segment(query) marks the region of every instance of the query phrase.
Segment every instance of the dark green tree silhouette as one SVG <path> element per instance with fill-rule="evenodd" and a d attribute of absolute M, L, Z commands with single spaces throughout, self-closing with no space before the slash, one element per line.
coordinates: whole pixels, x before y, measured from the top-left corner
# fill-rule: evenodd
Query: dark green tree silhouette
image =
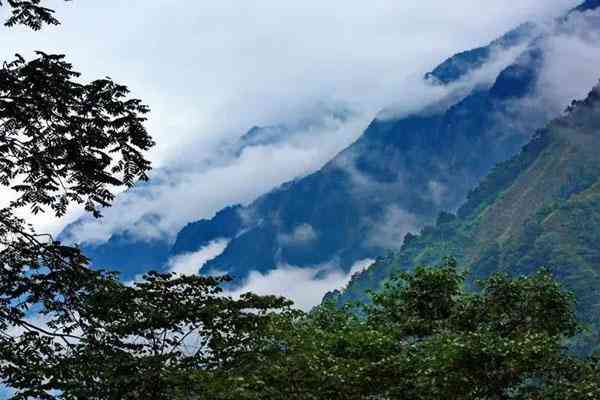
<path fill-rule="evenodd" d="M 197 397 L 181 395 L 182 399 L 407 399 L 440 400 L 577 399 L 600 398 L 600 373 L 598 361 L 577 359 L 565 349 L 565 339 L 574 336 L 580 329 L 574 315 L 574 299 L 544 270 L 533 276 L 512 279 L 504 275 L 496 275 L 483 282 L 481 292 L 471 293 L 464 288 L 465 274 L 460 272 L 453 260 L 437 268 L 419 268 L 412 273 L 401 274 L 390 281 L 383 291 L 372 295 L 372 304 L 338 309 L 332 304 L 326 304 L 305 315 L 285 314 L 272 318 L 268 328 L 256 332 L 252 350 L 220 369 L 196 371 Z"/>
<path fill-rule="evenodd" d="M 96 216 L 100 216 L 100 208 L 109 205 L 114 196 L 110 190 L 121 185 L 131 186 L 139 179 L 146 179 L 150 165 L 143 154 L 154 144 L 143 125 L 148 108 L 137 99 L 128 98 L 128 89 L 107 78 L 82 84 L 77 73 L 62 55 L 52 55 L 38 52 L 35 59 L 27 61 L 18 54 L 14 61 L 3 63 L 0 69 L 0 184 L 13 198 L 0 212 L 0 348 L 3 357 L 0 363 L 0 378 L 4 384 L 18 389 L 39 384 L 25 365 L 41 361 L 34 356 L 36 351 L 43 349 L 42 342 L 51 343 L 56 337 L 66 343 L 71 332 L 58 333 L 54 327 L 42 321 L 53 313 L 59 313 L 78 300 L 79 296 L 111 281 L 112 277 L 87 269 L 87 259 L 76 248 L 62 245 L 49 236 L 35 232 L 25 220 L 16 216 L 19 209 L 27 206 L 33 213 L 48 212 L 62 217 L 70 203 L 79 203 Z M 36 30 L 59 23 L 52 10 L 42 6 L 40 1 L 2 0 L 0 10 L 10 11 L 5 26 L 24 25 Z M 19 344 L 32 353 L 16 352 L 14 346 Z"/>
<path fill-rule="evenodd" d="M 39 30 L 45 25 L 58 25 L 60 24 L 59 20 L 54 17 L 54 10 L 48 8 L 41 5 L 44 1 L 40 0 L 0 0 L 0 6 L 8 7 L 11 15 L 5 22 L 4 25 L 8 27 L 12 27 L 16 25 L 24 25 L 34 30 Z M 63 0 L 67 2 L 71 0 Z"/>
<path fill-rule="evenodd" d="M 0 382 L 10 389 L 12 399 L 172 399 L 176 390 L 184 390 L 194 370 L 218 368 L 249 348 L 247 339 L 257 334 L 275 309 L 282 316 L 291 303 L 281 298 L 246 295 L 236 300 L 221 295 L 221 286 L 229 278 L 185 277 L 168 274 L 149 273 L 142 281 L 128 286 L 119 281 L 117 274 L 89 269 L 86 257 L 77 248 L 61 244 L 48 235 L 38 233 L 16 214 L 19 209 L 29 208 L 32 213 L 48 212 L 60 218 L 71 204 L 83 204 L 92 215 L 101 217 L 101 208 L 111 205 L 114 187 L 132 187 L 138 180 L 146 180 L 150 165 L 144 154 L 154 144 L 143 124 L 149 110 L 140 100 L 129 97 L 127 88 L 107 78 L 84 83 L 63 56 L 38 52 L 35 59 L 28 61 L 19 55 L 0 69 L 0 184 L 15 196 L 0 212 Z M 42 6 L 42 1 L 1 0 L 0 5 L 12 11 L 6 26 L 21 24 L 36 30 L 59 23 L 52 10 Z"/>

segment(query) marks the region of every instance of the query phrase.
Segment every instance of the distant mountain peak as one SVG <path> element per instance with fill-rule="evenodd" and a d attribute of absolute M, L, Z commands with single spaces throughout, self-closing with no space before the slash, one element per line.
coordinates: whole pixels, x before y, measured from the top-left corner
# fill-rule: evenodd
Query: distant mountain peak
<path fill-rule="evenodd" d="M 430 72 L 425 75 L 425 80 L 438 84 L 448 84 L 457 81 L 490 61 L 498 50 L 506 50 L 524 44 L 533 38 L 538 27 L 533 23 L 528 22 L 521 25 L 505 34 L 487 45 L 459 53 L 449 58 Z"/>

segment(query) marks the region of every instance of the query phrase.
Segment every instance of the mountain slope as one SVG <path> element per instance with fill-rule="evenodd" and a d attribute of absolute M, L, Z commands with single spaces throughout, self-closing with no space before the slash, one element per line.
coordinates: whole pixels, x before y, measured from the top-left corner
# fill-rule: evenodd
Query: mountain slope
<path fill-rule="evenodd" d="M 313 170 L 325 163 L 333 154 L 356 137 L 367 121 L 342 103 L 317 102 L 283 124 L 253 128 L 241 137 L 233 140 L 226 137 L 212 147 L 214 151 L 201 154 L 192 164 L 177 165 L 171 168 L 163 168 L 153 171 L 151 180 L 119 195 L 111 208 L 106 210 L 104 218 L 98 219 L 86 216 L 67 226 L 59 236 L 59 240 L 71 243 L 80 243 L 83 251 L 92 261 L 94 266 L 120 271 L 123 278 L 128 280 L 150 270 L 163 268 L 173 249 L 176 253 L 188 251 L 176 243 L 176 234 L 198 215 L 217 211 L 225 204 L 242 200 L 247 196 L 249 201 L 309 168 Z M 294 157 L 296 161 L 271 174 L 255 186 L 250 182 L 243 182 L 229 192 L 221 186 L 215 187 L 215 180 L 228 178 L 238 179 L 237 174 L 252 178 L 260 169 L 267 170 L 263 165 L 255 171 L 251 161 L 277 149 Z M 234 218 L 220 226 L 220 222 L 232 214 L 217 213 L 215 228 L 199 232 L 234 235 L 237 231 L 230 232 Z M 186 193 L 198 193 L 197 205 L 189 201 L 190 196 Z M 271 163 L 281 163 L 285 161 L 283 156 L 275 156 Z M 178 193 L 189 199 L 184 204 Z M 225 186 L 231 187 L 233 183 L 225 182 Z M 183 233 L 196 232 L 183 229 Z"/>
<path fill-rule="evenodd" d="M 530 132 L 545 125 L 554 115 L 541 103 L 531 101 L 538 87 L 541 67 L 545 61 L 544 32 L 532 24 L 524 24 L 484 47 L 454 55 L 425 76 L 432 87 L 448 89 L 448 97 L 415 113 L 402 116 L 386 111 L 373 121 L 361 138 L 315 173 L 288 183 L 262 196 L 248 206 L 227 208 L 211 219 L 189 223 L 177 236 L 171 248 L 171 237 L 156 242 L 138 239 L 126 231 L 114 233 L 108 242 L 83 246 L 96 265 L 107 265 L 131 276 L 165 263 L 167 258 L 198 251 L 217 239 L 227 239 L 229 243 L 224 252 L 204 265 L 204 273 L 230 273 L 240 281 L 252 271 L 267 272 L 285 264 L 307 267 L 328 263 L 338 264 L 348 272 L 356 261 L 385 254 L 389 248 L 397 248 L 407 232 L 415 232 L 434 221 L 439 211 L 456 209 L 464 200 L 467 194 L 496 164 L 514 155 L 529 139 Z M 275 126 L 250 130 L 240 141 L 241 146 L 271 143 L 289 134 Z M 475 84 L 469 81 L 502 57 L 511 57 L 511 63 L 493 77 Z M 596 8 L 595 2 L 589 0 L 573 13 Z M 126 261 L 128 251 L 133 262 Z M 333 118 L 346 118 L 343 113 Z"/>
<path fill-rule="evenodd" d="M 432 71 L 425 75 L 425 79 L 432 81 L 435 83 L 448 84 L 456 81 L 473 71 L 481 67 L 492 59 L 495 53 L 526 43 L 536 34 L 538 27 L 532 23 L 526 23 L 510 31 L 486 46 L 481 47 L 459 53 L 451 57 L 438 66 Z"/>
<path fill-rule="evenodd" d="M 574 9 L 572 12 L 584 12 L 597 9 L 600 5 L 600 0 L 586 0 L 586 1 Z"/>
<path fill-rule="evenodd" d="M 418 112 L 398 118 L 387 112 L 374 120 L 359 140 L 314 174 L 286 185 L 260 198 L 248 207 L 240 208 L 245 223 L 235 236 L 228 237 L 229 245 L 222 254 L 204 265 L 203 273 L 227 272 L 240 280 L 251 271 L 267 272 L 281 265 L 308 267 L 330 263 L 338 264 L 347 272 L 358 260 L 380 256 L 389 249 L 397 248 L 407 232 L 415 232 L 425 225 L 433 223 L 441 210 L 455 210 L 464 200 L 468 192 L 497 164 L 513 156 L 530 138 L 530 133 L 543 126 L 556 115 L 548 105 L 536 98 L 548 49 L 547 44 L 556 32 L 576 31 L 581 12 L 597 8 L 596 2 L 588 1 L 565 17 L 556 21 L 554 27 L 543 29 L 530 24 L 523 25 L 485 47 L 455 55 L 425 76 L 434 85 L 452 86 L 457 79 L 463 82 L 504 51 L 520 51 L 517 57 L 495 77 L 491 84 L 477 85 L 467 95 L 445 99 Z M 207 243 L 216 237 L 197 237 L 198 243 Z"/>
<path fill-rule="evenodd" d="M 204 271 L 208 273 L 225 271 L 242 280 L 251 270 L 266 272 L 280 265 L 311 266 L 333 262 L 348 270 L 358 260 L 381 255 L 407 233 L 433 221 L 439 210 L 454 210 L 463 200 L 470 189 L 498 162 L 510 157 L 529 139 L 527 133 L 531 127 L 542 126 L 548 117 L 540 110 L 526 110 L 529 120 L 525 127 L 513 123 L 526 111 L 515 105 L 534 88 L 543 54 L 536 48 L 525 49 L 515 64 L 503 70 L 492 85 L 479 86 L 450 106 L 434 112 L 415 113 L 406 117 L 374 120 L 359 140 L 314 174 L 285 185 L 262 197 L 252 204 L 239 210 L 244 216 L 244 224 L 235 235 L 226 237 L 231 240 L 224 253 L 205 265 Z M 198 243 L 196 250 L 218 237 L 214 235 L 189 237 L 188 232 L 181 232 L 179 239 Z M 212 223 L 218 225 L 225 221 L 200 221 L 204 225 Z"/>
<path fill-rule="evenodd" d="M 436 226 L 427 228 L 418 236 L 408 236 L 401 250 L 392 257 L 381 259 L 368 270 L 354 276 L 345 292 L 331 295 L 341 304 L 350 300 L 365 299 L 366 289 L 377 289 L 395 271 L 411 269 L 418 265 L 436 265 L 446 256 L 455 256 L 460 264 L 472 271 L 473 280 L 484 278 L 495 272 L 503 272 L 513 275 L 530 274 L 543 265 L 577 295 L 579 317 L 600 329 L 600 250 L 597 245 L 600 240 L 600 126 L 600 85 L 593 90 L 585 101 L 575 102 L 566 115 L 556 120 L 537 134 L 518 156 L 496 167 L 469 196 L 468 201 L 459 210 L 457 216 L 441 214 Z"/>

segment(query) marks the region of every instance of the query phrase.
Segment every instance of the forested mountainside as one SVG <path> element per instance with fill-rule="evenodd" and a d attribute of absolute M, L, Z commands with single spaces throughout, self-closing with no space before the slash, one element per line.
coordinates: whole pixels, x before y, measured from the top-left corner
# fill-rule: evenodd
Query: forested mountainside
<path fill-rule="evenodd" d="M 407 232 L 418 232 L 423 226 L 433 223 L 440 211 L 453 211 L 464 201 L 468 192 L 497 164 L 513 156 L 530 138 L 530 134 L 557 115 L 542 101 L 535 101 L 542 67 L 546 61 L 546 37 L 570 22 L 568 16 L 559 20 L 550 28 L 524 24 L 486 46 L 458 54 L 448 59 L 424 77 L 431 84 L 448 88 L 449 96 L 438 103 L 408 115 L 387 110 L 374 120 L 358 140 L 315 173 L 288 183 L 266 194 L 247 206 L 227 207 L 211 219 L 190 223 L 181 230 L 173 243 L 166 239 L 140 240 L 124 232 L 112 236 L 108 242 L 82 246 L 95 265 L 121 270 L 131 277 L 149 269 L 160 268 L 171 257 L 200 250 L 215 240 L 224 239 L 229 241 L 223 253 L 205 265 L 203 272 L 226 272 L 241 280 L 251 271 L 265 272 L 286 264 L 303 267 L 333 262 L 348 271 L 356 261 L 380 256 L 399 246 Z M 458 85 L 464 91 L 470 76 L 478 73 L 501 55 L 515 53 L 514 59 L 487 83 L 472 86 L 467 93 L 451 90 Z M 242 139 L 256 144 L 263 140 L 275 140 L 280 129 L 276 127 L 252 128 Z M 595 2 L 588 1 L 568 15 L 596 8 Z"/>
<path fill-rule="evenodd" d="M 491 55 L 509 47 L 523 46 L 522 53 L 488 85 L 478 86 L 446 107 L 434 107 L 407 116 L 375 119 L 359 139 L 316 173 L 289 183 L 263 196 L 247 207 L 237 206 L 238 216 L 231 212 L 221 213 L 211 221 L 201 221 L 188 225 L 178 236 L 173 253 L 196 251 L 216 239 L 225 238 L 231 240 L 223 253 L 205 265 L 204 272 L 224 271 L 242 279 L 252 270 L 266 272 L 280 265 L 311 266 L 334 261 L 348 271 L 356 261 L 384 254 L 390 246 L 396 246 L 405 234 L 433 221 L 439 210 L 454 210 L 464 199 L 469 190 L 497 163 L 513 155 L 529 138 L 528 133 L 532 128 L 543 126 L 549 117 L 543 109 L 517 106 L 521 100 L 534 91 L 543 54 L 540 47 L 522 45 L 534 39 L 532 25 L 524 25 L 486 47 L 457 55 L 445 62 L 426 77 L 432 84 L 450 85 L 481 67 Z M 231 234 L 223 235 L 221 224 L 239 227 Z"/>
<path fill-rule="evenodd" d="M 469 196 L 456 215 L 441 213 L 435 226 L 425 228 L 420 235 L 408 235 L 401 250 L 392 256 L 382 258 L 369 269 L 354 276 L 345 291 L 329 294 L 340 304 L 353 300 L 367 300 L 367 290 L 380 288 L 395 272 L 409 270 L 419 265 L 438 265 L 445 256 L 453 256 L 471 272 L 473 287 L 476 280 L 485 278 L 496 272 L 503 272 L 512 276 L 529 275 L 541 267 L 546 268 L 577 296 L 577 309 L 579 317 L 596 328 L 600 328 L 600 228 L 600 119 L 600 85 L 583 101 L 574 102 L 565 115 L 560 117 L 538 132 L 517 157 L 498 165 Z"/>
<path fill-rule="evenodd" d="M 86 216 L 68 225 L 59 236 L 59 240 L 69 243 L 79 243 L 96 266 L 120 271 L 126 280 L 148 271 L 162 269 L 171 254 L 178 251 L 179 246 L 173 249 L 174 235 L 187 221 L 177 228 L 172 235 L 164 234 L 164 223 L 160 216 L 150 212 L 137 212 L 136 198 L 146 202 L 155 201 L 156 188 L 172 185 L 180 180 L 185 180 L 185 173 L 177 169 L 162 168 L 154 171 L 150 181 L 141 183 L 116 200 L 123 200 L 127 206 L 121 206 L 120 209 L 134 209 L 132 214 L 140 216 L 135 219 L 124 215 L 124 220 L 132 222 L 128 225 L 120 224 L 126 229 L 115 229 L 112 234 L 103 240 L 96 233 L 90 234 L 90 230 L 104 236 L 104 232 L 111 229 L 101 226 L 107 222 L 107 217 L 97 220 L 90 216 Z M 321 133 L 336 135 L 345 135 L 337 130 L 351 119 L 356 117 L 351 109 L 342 104 L 332 104 L 323 102 L 313 105 L 301 115 L 283 124 L 252 128 L 236 140 L 223 140 L 217 147 L 216 154 L 202 155 L 202 160 L 196 167 L 199 174 L 208 173 L 240 160 L 247 151 L 251 152 L 262 146 L 275 148 L 291 144 L 302 146 Z M 225 222 L 224 227 L 217 226 L 213 234 L 234 235 L 228 229 L 233 224 Z M 229 216 L 224 209 L 216 219 Z M 192 191 L 200 190 L 191 184 L 186 189 Z M 112 214 L 113 220 L 120 216 Z M 149 235 L 144 232 L 154 232 Z M 91 236 L 92 240 L 85 239 Z"/>

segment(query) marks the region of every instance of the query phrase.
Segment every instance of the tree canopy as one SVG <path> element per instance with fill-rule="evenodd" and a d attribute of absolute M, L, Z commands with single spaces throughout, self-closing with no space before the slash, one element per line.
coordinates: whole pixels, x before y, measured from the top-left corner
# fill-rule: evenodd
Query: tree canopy
<path fill-rule="evenodd" d="M 143 155 L 154 143 L 143 125 L 148 108 L 139 99 L 128 98 L 128 88 L 107 78 L 84 83 L 63 56 L 37 52 L 37 57 L 29 61 L 17 54 L 15 60 L 3 63 L 0 69 L 0 183 L 12 200 L 0 208 L 0 288 L 0 320 L 3 325 L 20 325 L 25 314 L 35 304 L 42 304 L 57 296 L 63 298 L 70 285 L 77 292 L 79 280 L 96 279 L 93 272 L 87 269 L 87 261 L 77 248 L 62 245 L 46 234 L 37 232 L 22 218 L 17 217 L 17 210 L 26 207 L 33 213 L 48 212 L 60 218 L 71 204 L 83 204 L 86 210 L 98 217 L 101 207 L 109 206 L 114 197 L 113 189 L 120 186 L 132 186 L 139 179 L 146 179 L 150 164 Z M 11 26 L 19 24 L 38 29 L 47 24 L 58 25 L 52 10 L 41 6 L 41 0 L 24 1 L 9 0 L 0 2 L 0 6 L 7 7 L 12 13 L 4 25 Z"/>
<path fill-rule="evenodd" d="M 544 270 L 533 276 L 514 279 L 499 274 L 481 283 L 481 292 L 471 293 L 464 288 L 466 274 L 460 273 L 454 261 L 448 260 L 444 265 L 434 268 L 419 268 L 413 273 L 406 273 L 392 279 L 382 292 L 372 294 L 372 304 L 349 306 L 340 310 L 332 304 L 325 304 L 302 316 L 274 316 L 268 330 L 259 332 L 254 348 L 237 362 L 218 370 L 196 371 L 197 392 L 200 399 L 455 399 L 459 400 L 544 399 L 583 399 L 600 397 L 600 365 L 597 360 L 581 360 L 569 354 L 565 346 L 565 339 L 575 335 L 580 329 L 574 315 L 574 299 Z"/>
<path fill-rule="evenodd" d="M 43 6 L 43 0 L 0 0 L 0 6 L 8 6 L 11 13 L 10 17 L 6 19 L 4 25 L 8 27 L 12 27 L 16 25 L 23 25 L 35 30 L 39 30 L 45 25 L 59 25 L 60 23 L 58 19 L 54 16 L 54 10 Z M 67 2 L 72 0 L 63 0 Z"/>
<path fill-rule="evenodd" d="M 35 301 L 47 305 L 41 315 L 46 330 L 33 329 L 25 321 L 18 331 L 3 328 L 1 379 L 17 391 L 13 399 L 213 399 L 422 399 L 493 400 L 516 399 L 584 399 L 600 397 L 600 359 L 581 359 L 567 351 L 568 340 L 582 329 L 574 317 L 574 299 L 544 269 L 531 277 L 510 278 L 500 273 L 481 283 L 481 291 L 473 293 L 465 290 L 465 276 L 452 259 L 443 265 L 404 273 L 390 280 L 383 291 L 372 294 L 372 302 L 339 308 L 328 302 L 307 313 L 294 310 L 290 301 L 277 297 L 246 294 L 235 300 L 222 294 L 222 286 L 230 279 L 153 273 L 129 287 L 111 275 L 94 275 L 85 288 L 64 287 L 65 300 Z"/>
<path fill-rule="evenodd" d="M 29 61 L 17 54 L 14 61 L 4 62 L 0 70 L 0 184 L 15 196 L 0 212 L 0 382 L 10 389 L 12 399 L 173 399 L 175 385 L 168 382 L 185 378 L 189 371 L 220 365 L 241 352 L 251 330 L 254 334 L 260 330 L 265 315 L 273 310 L 283 313 L 291 304 L 286 299 L 246 295 L 234 300 L 220 295 L 221 287 L 229 278 L 189 277 L 150 273 L 140 282 L 127 286 L 114 273 L 89 269 L 88 260 L 77 247 L 65 245 L 44 234 L 39 234 L 23 219 L 16 216 L 18 209 L 27 208 L 33 213 L 48 212 L 60 218 L 71 204 L 82 204 L 94 217 L 101 217 L 101 208 L 110 206 L 116 187 L 132 187 L 138 180 L 146 180 L 150 165 L 144 154 L 155 144 L 143 125 L 149 109 L 138 99 L 130 98 L 128 88 L 107 78 L 85 83 L 64 56 L 37 52 L 37 57 Z M 11 27 L 20 24 L 39 31 L 44 25 L 58 25 L 53 10 L 43 7 L 41 0 L 23 1 L 0 1 L 0 6 L 8 6 L 12 14 L 4 25 Z"/>

